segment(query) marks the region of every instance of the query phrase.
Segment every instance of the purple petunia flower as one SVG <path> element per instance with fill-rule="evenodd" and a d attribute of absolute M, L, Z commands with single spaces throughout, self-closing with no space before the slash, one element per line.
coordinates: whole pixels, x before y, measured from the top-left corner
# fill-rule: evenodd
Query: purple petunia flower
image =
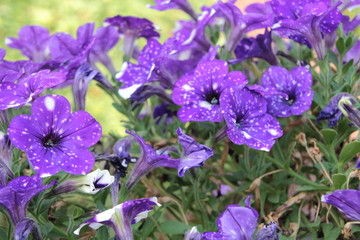
<path fill-rule="evenodd" d="M 0 83 L 0 110 L 4 110 L 4 109 L 20 107 L 32 101 L 42 92 L 47 88 L 53 87 L 59 85 L 65 81 L 65 74 L 58 72 L 51 72 L 48 70 L 43 70 L 36 73 L 31 74 L 25 77 L 18 80 L 18 84 L 12 83 Z"/>
<path fill-rule="evenodd" d="M 119 33 L 123 35 L 124 41 L 124 55 L 129 59 L 132 57 L 133 53 L 135 40 L 142 37 L 148 39 L 155 38 L 159 37 L 159 33 L 156 32 L 154 26 L 152 22 L 144 18 L 140 18 L 129 16 L 122 16 L 118 15 L 113 17 L 105 19 L 105 23 L 117 28 Z"/>
<path fill-rule="evenodd" d="M 277 226 L 276 222 L 272 222 L 268 224 L 267 224 L 261 229 L 258 231 L 254 239 L 255 240 L 277 240 L 279 239 L 279 235 L 277 233 Z"/>
<path fill-rule="evenodd" d="M 287 117 L 293 115 L 300 115 L 310 108 L 312 102 L 313 92 L 310 88 L 312 84 L 312 73 L 305 67 L 296 67 L 289 72 L 284 68 L 275 66 L 269 68 L 264 74 L 261 79 L 262 85 L 265 89 L 273 90 L 281 94 L 266 95 L 267 105 L 267 111 L 272 115 L 278 117 Z"/>
<path fill-rule="evenodd" d="M 12 158 L 13 146 L 9 138 L 9 136 L 1 132 L 0 133 L 0 185 L 7 185 L 8 180 L 7 182 L 8 177 L 14 178 L 14 175 L 11 169 L 12 163 Z"/>
<path fill-rule="evenodd" d="M 334 206 L 343 214 L 349 219 L 353 221 L 360 221 L 360 210 L 359 206 L 360 198 L 360 190 L 348 189 L 346 190 L 337 190 L 330 194 L 322 196 L 322 202 L 324 202 L 330 204 Z"/>
<path fill-rule="evenodd" d="M 25 176 L 18 177 L 9 182 L 8 186 L 0 186 L 0 206 L 6 210 L 9 214 L 10 218 L 15 225 L 19 223 L 22 219 L 26 218 L 26 209 L 28 204 L 33 197 L 44 190 L 54 185 L 57 181 L 52 181 L 49 185 L 42 186 L 42 180 L 37 174 L 31 177 Z"/>
<path fill-rule="evenodd" d="M 343 59 L 343 61 L 347 62 L 351 60 L 353 60 L 354 64 L 357 64 L 357 66 L 359 65 L 360 55 L 360 40 L 357 40 L 353 47 L 346 53 Z"/>
<path fill-rule="evenodd" d="M 50 36 L 49 32 L 46 28 L 39 26 L 23 26 L 19 31 L 18 36 L 19 34 L 19 39 L 11 37 L 6 38 L 6 44 L 8 47 L 20 50 L 22 54 L 26 56 L 34 62 L 42 62 L 48 59 L 48 47 Z"/>
<path fill-rule="evenodd" d="M 75 74 L 75 75 L 72 87 L 72 91 L 76 108 L 76 110 L 85 110 L 85 104 L 86 96 L 90 82 L 93 79 L 98 81 L 99 82 L 103 82 L 104 77 L 97 70 L 93 70 L 89 65 L 85 63 L 78 68 Z"/>
<path fill-rule="evenodd" d="M 281 37 L 289 38 L 299 43 L 307 45 L 310 49 L 312 46 L 315 50 L 319 59 L 322 60 L 325 54 L 324 44 L 322 40 L 324 35 L 335 31 L 342 19 L 342 14 L 337 8 L 342 2 L 337 2 L 332 7 L 330 1 L 322 0 L 304 0 L 298 1 L 292 0 L 288 1 L 280 0 L 272 0 L 271 5 L 276 16 L 277 16 L 278 20 L 272 27 Z"/>
<path fill-rule="evenodd" d="M 193 73 L 185 75 L 176 82 L 173 91 L 173 100 L 176 104 L 184 106 L 178 111 L 179 119 L 184 122 L 193 121 L 208 121 L 221 122 L 223 118 L 219 101 L 221 93 L 229 86 L 235 85 L 240 88 L 244 87 L 247 83 L 246 77 L 241 72 L 235 71 L 228 73 L 228 66 L 226 62 L 221 60 L 214 60 L 209 62 L 205 62 L 198 65 Z"/>
<path fill-rule="evenodd" d="M 88 148 L 97 143 L 101 136 L 101 125 L 88 113 L 81 110 L 70 114 L 70 104 L 65 97 L 53 95 L 49 95 L 38 98 L 32 105 L 32 115 L 20 115 L 15 117 L 10 123 L 8 130 L 9 136 L 13 145 L 27 153 L 27 156 L 34 170 L 39 173 L 41 177 L 44 177 L 55 174 L 61 170 L 63 170 L 71 174 L 85 174 L 89 172 L 94 164 L 94 157 Z"/>
<path fill-rule="evenodd" d="M 108 53 L 117 43 L 119 39 L 117 28 L 110 26 L 106 27 L 101 27 L 97 29 L 94 35 L 95 39 L 94 44 L 91 49 L 90 52 L 89 57 L 89 61 L 94 68 L 95 66 L 95 62 L 99 62 L 103 64 L 109 71 L 112 75 L 115 75 L 116 71 L 113 65 L 112 61 L 109 56 Z"/>
<path fill-rule="evenodd" d="M 272 41 L 271 36 L 271 32 L 270 32 L 266 29 L 264 34 L 259 34 L 254 38 L 246 38 L 242 39 L 238 45 L 236 47 L 234 51 L 237 58 L 237 59 L 231 61 L 232 64 L 237 63 L 249 58 L 255 58 L 253 57 L 260 58 L 266 60 L 269 64 L 274 65 L 278 65 L 278 62 L 276 57 L 272 49 L 271 45 Z"/>
<path fill-rule="evenodd" d="M 132 200 L 127 201 L 116 206 L 111 209 L 107 210 L 96 215 L 79 226 L 79 228 L 74 231 L 74 234 L 79 235 L 81 228 L 87 225 L 93 229 L 97 229 L 103 225 L 111 227 L 114 229 L 117 239 L 132 240 L 133 238 L 133 234 L 131 228 L 131 224 L 134 224 L 147 217 L 148 216 L 148 212 L 152 210 L 154 206 L 161 206 L 157 201 L 156 197 L 151 198 L 147 198 Z"/>
<path fill-rule="evenodd" d="M 213 155 L 213 151 L 209 148 L 204 145 L 198 143 L 192 138 L 183 133 L 179 128 L 177 132 L 180 144 L 184 151 L 182 157 L 178 159 L 174 159 L 170 158 L 167 152 L 169 152 L 169 148 L 164 148 L 157 150 L 153 149 L 150 145 L 146 144 L 144 140 L 133 132 L 126 131 L 127 133 L 133 135 L 140 145 L 141 149 L 141 155 L 136 162 L 134 167 L 125 186 L 129 189 L 135 185 L 139 179 L 148 173 L 153 169 L 159 167 L 178 168 L 178 176 L 183 177 L 186 171 L 191 168 L 196 167 L 202 166 L 207 159 Z"/>
<path fill-rule="evenodd" d="M 319 114 L 319 115 L 316 120 L 318 123 L 318 121 L 327 119 L 329 121 L 328 123 L 329 127 L 333 127 L 336 126 L 342 114 L 342 113 L 338 106 L 338 102 L 339 102 L 341 98 L 346 97 L 353 103 L 357 102 L 356 101 L 354 97 L 347 93 L 340 93 L 331 98 L 328 104 Z"/>
<path fill-rule="evenodd" d="M 275 141 L 274 139 L 281 137 L 283 133 L 280 125 L 274 117 L 267 113 L 266 100 L 259 94 L 246 88 L 240 90 L 234 87 L 224 89 L 220 97 L 220 105 L 227 124 L 227 134 L 232 142 L 239 145 L 244 144 L 252 148 L 260 150 L 269 151 Z"/>
<path fill-rule="evenodd" d="M 258 212 L 250 206 L 250 197 L 245 202 L 246 207 L 242 207 L 238 205 L 231 205 L 227 206 L 225 211 L 219 216 L 217 220 L 218 232 L 206 232 L 202 234 L 202 240 L 245 240 L 252 239 L 253 234 L 257 226 Z"/>
<path fill-rule="evenodd" d="M 187 0 L 155 0 L 155 6 L 148 5 L 149 8 L 155 9 L 161 11 L 167 10 L 170 9 L 180 9 L 186 13 L 195 20 L 197 17 L 197 15 L 190 4 L 189 4 Z"/>

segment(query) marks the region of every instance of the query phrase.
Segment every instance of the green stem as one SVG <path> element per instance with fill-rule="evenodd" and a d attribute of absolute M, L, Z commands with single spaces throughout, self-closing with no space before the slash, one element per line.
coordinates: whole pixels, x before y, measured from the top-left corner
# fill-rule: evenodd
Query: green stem
<path fill-rule="evenodd" d="M 204 209 L 204 204 L 201 203 L 199 192 L 200 188 L 199 180 L 197 176 L 196 178 L 193 182 L 194 189 L 194 193 L 195 201 L 202 214 L 203 221 L 205 225 L 206 228 L 209 224 L 209 221 L 208 214 L 205 208 Z"/>

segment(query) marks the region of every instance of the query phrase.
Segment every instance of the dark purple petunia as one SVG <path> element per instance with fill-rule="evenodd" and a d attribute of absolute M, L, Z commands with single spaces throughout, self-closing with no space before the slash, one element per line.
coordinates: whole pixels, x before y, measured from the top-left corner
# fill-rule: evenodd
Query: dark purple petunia
<path fill-rule="evenodd" d="M 252 236 L 257 227 L 257 223 L 258 215 L 257 211 L 250 206 L 250 197 L 245 202 L 246 208 L 238 205 L 231 205 L 227 206 L 225 211 L 218 217 L 217 222 L 218 232 L 206 232 L 202 234 L 202 239 L 205 240 L 248 240 L 252 239 Z"/>
<path fill-rule="evenodd" d="M 349 219 L 353 221 L 360 221 L 360 209 L 359 205 L 360 199 L 360 190 L 348 189 L 346 190 L 337 190 L 330 194 L 322 196 L 322 202 L 324 202 L 332 205 L 335 207 L 343 214 Z"/>
<path fill-rule="evenodd" d="M 49 95 L 38 98 L 32 105 L 32 115 L 20 115 L 15 117 L 10 123 L 8 130 L 10 139 L 14 146 L 26 152 L 29 160 L 34 170 L 39 173 L 41 177 L 53 175 L 62 170 L 75 175 L 88 173 L 94 165 L 94 155 L 87 149 L 96 143 L 100 138 L 102 133 L 100 124 L 87 112 L 81 111 L 70 113 L 70 104 L 65 97 L 54 95 Z"/>
<path fill-rule="evenodd" d="M 347 62 L 351 60 L 353 60 L 354 64 L 358 64 L 360 59 L 360 40 L 357 40 L 353 47 L 346 53 L 343 59 L 343 61 Z"/>
<path fill-rule="evenodd" d="M 64 86 L 72 84 L 76 72 L 79 67 L 88 61 L 89 54 L 95 42 L 95 38 L 93 35 L 94 27 L 94 23 L 88 23 L 79 27 L 77 31 L 77 39 L 73 38 L 71 35 L 64 33 L 57 33 L 52 36 L 49 43 L 50 55 L 53 61 L 58 63 L 56 67 L 60 72 L 64 72 L 67 76 L 67 81 L 62 85 Z"/>
<path fill-rule="evenodd" d="M 178 168 L 178 176 L 183 177 L 186 171 L 191 168 L 196 167 L 202 166 L 207 159 L 213 155 L 213 151 L 209 148 L 204 145 L 198 143 L 192 138 L 186 135 L 179 128 L 177 132 L 180 144 L 183 149 L 183 154 L 181 158 L 177 159 L 172 159 L 168 154 L 169 151 L 174 152 L 172 148 L 168 147 L 156 150 L 149 145 L 139 136 L 132 132 L 126 131 L 127 133 L 132 135 L 138 142 L 140 146 L 141 150 L 141 155 L 136 162 L 134 167 L 131 172 L 126 185 L 128 189 L 132 188 L 137 182 L 139 180 L 153 169 L 159 167 Z"/>
<path fill-rule="evenodd" d="M 180 177 L 184 177 L 187 170 L 194 167 L 199 167 L 204 165 L 204 162 L 214 154 L 212 149 L 204 145 L 198 143 L 191 137 L 187 135 L 182 132 L 181 128 L 178 128 L 176 132 L 178 136 L 179 142 L 183 149 L 183 153 L 182 158 L 181 158 L 177 167 L 178 169 L 178 174 Z"/>
<path fill-rule="evenodd" d="M 48 55 L 47 50 L 49 42 L 50 36 L 49 32 L 46 28 L 39 26 L 25 26 L 20 29 L 18 34 L 19 38 L 8 37 L 5 42 L 8 47 L 20 50 L 22 54 L 26 56 L 34 62 L 42 62 L 48 59 Z"/>
<path fill-rule="evenodd" d="M 9 138 L 9 136 L 1 132 L 0 133 L 0 185 L 7 185 L 8 180 L 7 182 L 8 177 L 14 178 L 14 175 L 11 169 L 12 163 L 12 158 L 13 146 Z"/>
<path fill-rule="evenodd" d="M 26 218 L 26 209 L 28 204 L 33 197 L 44 190 L 54 185 L 57 181 L 52 181 L 49 185 L 42 186 L 42 181 L 38 174 L 31 177 L 25 176 L 18 177 L 9 182 L 8 186 L 0 186 L 0 206 L 6 210 L 9 214 L 10 218 L 15 225 L 19 223 L 22 219 Z"/>
<path fill-rule="evenodd" d="M 89 65 L 85 63 L 78 68 L 75 74 L 75 75 L 72 87 L 72 91 L 76 108 L 76 110 L 80 110 L 84 111 L 85 109 L 85 104 L 86 96 L 90 82 L 93 78 L 99 82 L 103 82 L 104 77 L 101 74 L 101 73 L 96 70 L 92 69 Z"/>
<path fill-rule="evenodd" d="M 149 8 L 155 9 L 161 11 L 167 10 L 170 9 L 180 9 L 186 13 L 195 20 L 197 17 L 197 15 L 190 4 L 189 4 L 187 0 L 155 0 L 155 6 L 148 5 Z"/>
<path fill-rule="evenodd" d="M 269 68 L 264 74 L 261 79 L 262 85 L 265 89 L 272 89 L 280 93 L 279 95 L 275 94 L 265 96 L 267 101 L 267 111 L 272 115 L 278 117 L 287 117 L 293 115 L 300 115 L 310 108 L 312 102 L 313 92 L 310 88 L 312 84 L 312 73 L 305 67 L 298 67 L 293 69 L 289 72 L 284 68 L 275 66 Z"/>
<path fill-rule="evenodd" d="M 108 53 L 118 42 L 119 38 L 117 29 L 115 27 L 109 26 L 107 27 L 101 27 L 97 29 L 94 35 L 95 39 L 94 44 L 91 49 L 90 51 L 89 60 L 91 64 L 94 68 L 95 64 L 95 62 L 99 62 L 105 66 L 109 71 L 112 75 L 115 75 L 116 71 L 113 65 L 112 61 L 109 56 Z"/>
<path fill-rule="evenodd" d="M 246 144 L 248 146 L 255 149 L 266 151 L 270 151 L 270 149 L 275 142 L 275 139 L 281 137 L 283 133 L 280 125 L 274 117 L 267 113 L 266 100 L 259 94 L 246 88 L 240 90 L 235 87 L 231 87 L 224 90 L 220 98 L 220 105 L 227 124 L 227 135 L 232 142 L 238 145 Z"/>
<path fill-rule="evenodd" d="M 43 70 L 36 73 L 31 74 L 25 77 L 18 80 L 18 84 L 12 83 L 0 83 L 0 110 L 11 108 L 15 108 L 20 107 L 32 101 L 42 92 L 47 88 L 53 87 L 59 85 L 65 81 L 65 74 L 58 72 L 51 72 L 48 70 Z"/>
<path fill-rule="evenodd" d="M 294 0 L 287 1 L 281 0 L 272 0 L 271 5 L 278 21 L 272 26 L 273 30 L 277 32 L 282 37 L 289 38 L 301 44 L 306 44 L 309 48 L 313 47 L 315 50 L 319 59 L 322 60 L 325 54 L 324 44 L 322 40 L 324 34 L 328 34 L 335 31 L 342 19 L 342 14 L 337 8 L 342 2 L 338 2 L 331 6 L 331 2 L 326 0 L 300 0 L 302 1 Z"/>
<path fill-rule="evenodd" d="M 235 71 L 228 73 L 228 66 L 226 62 L 221 60 L 212 60 L 214 61 L 205 62 L 198 65 L 193 73 L 185 75 L 176 82 L 173 91 L 173 100 L 176 104 L 184 106 L 178 111 L 178 118 L 183 122 L 194 121 L 208 121 L 221 122 L 223 118 L 219 102 L 220 96 L 226 87 L 234 85 L 238 86 L 240 88 L 244 87 L 247 83 L 246 77 L 241 72 Z"/>
<path fill-rule="evenodd" d="M 342 97 L 338 103 L 338 106 L 340 110 L 341 110 L 345 117 L 349 119 L 353 125 L 360 129 L 360 111 L 352 104 L 354 104 L 351 98 L 346 97 Z"/>
<path fill-rule="evenodd" d="M 237 59 L 231 61 L 232 64 L 237 63 L 249 58 L 255 58 L 253 57 L 260 58 L 266 60 L 269 64 L 274 65 L 278 65 L 277 59 L 272 49 L 271 44 L 272 42 L 271 33 L 266 29 L 264 34 L 259 34 L 254 38 L 243 38 L 240 42 L 236 47 L 234 51 Z"/>
<path fill-rule="evenodd" d="M 262 4 L 258 4 L 260 3 L 250 5 L 246 8 L 246 12 L 245 16 L 235 4 L 235 1 L 229 1 L 225 3 L 219 0 L 213 7 L 217 12 L 217 16 L 225 19 L 230 28 L 225 45 L 225 50 L 229 52 L 233 51 L 245 33 L 256 29 L 270 27 L 273 22 L 273 14 L 270 7 L 269 3 Z"/>
<path fill-rule="evenodd" d="M 353 103 L 357 102 L 356 101 L 354 97 L 347 93 L 340 93 L 331 98 L 328 104 L 319 114 L 319 115 L 316 120 L 317 122 L 321 120 L 328 120 L 328 124 L 330 128 L 336 126 L 342 114 L 342 113 L 338 106 L 338 102 L 339 102 L 341 98 L 346 97 Z"/>
<path fill-rule="evenodd" d="M 132 57 L 134 49 L 135 40 L 142 37 L 148 39 L 155 38 L 159 37 L 159 33 L 155 31 L 154 24 L 150 21 L 144 18 L 140 18 L 129 16 L 122 16 L 118 15 L 113 17 L 105 19 L 105 23 L 117 28 L 119 33 L 123 36 L 124 42 L 123 44 L 124 54 L 129 60 Z"/>
<path fill-rule="evenodd" d="M 111 209 L 107 210 L 96 215 L 79 226 L 79 228 L 74 231 L 74 234 L 79 235 L 81 228 L 87 225 L 93 229 L 97 229 L 103 225 L 111 227 L 114 229 L 117 239 L 125 240 L 129 240 L 133 239 L 133 235 L 131 225 L 136 223 L 148 216 L 148 212 L 152 210 L 154 206 L 161 206 L 157 201 L 156 197 L 151 198 L 147 198 L 131 200 L 127 201 L 116 206 Z"/>
<path fill-rule="evenodd" d="M 272 222 L 268 224 L 267 224 L 261 229 L 258 231 L 254 239 L 255 240 L 277 240 L 279 239 L 279 235 L 277 233 L 277 226 L 276 222 Z"/>

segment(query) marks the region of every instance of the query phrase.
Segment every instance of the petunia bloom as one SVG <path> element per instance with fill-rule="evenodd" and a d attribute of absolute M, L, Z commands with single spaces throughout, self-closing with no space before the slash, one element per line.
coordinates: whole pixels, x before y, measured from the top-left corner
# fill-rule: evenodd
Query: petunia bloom
<path fill-rule="evenodd" d="M 268 224 L 267 224 L 261 229 L 259 230 L 255 236 L 254 240 L 277 240 L 279 239 L 279 235 L 277 233 L 277 226 L 276 222 L 272 222 Z"/>
<path fill-rule="evenodd" d="M 245 202 L 246 208 L 238 205 L 231 205 L 227 206 L 225 211 L 218 217 L 217 222 L 218 232 L 206 232 L 202 234 L 202 239 L 205 240 L 245 240 L 252 239 L 252 236 L 256 229 L 257 225 L 258 214 L 257 211 L 250 206 L 250 197 Z"/>
<path fill-rule="evenodd" d="M 8 213 L 14 225 L 18 224 L 22 220 L 26 217 L 26 209 L 28 204 L 33 197 L 44 190 L 54 185 L 57 181 L 54 181 L 47 185 L 42 186 L 42 181 L 38 174 L 33 176 L 24 176 L 18 177 L 9 182 L 8 186 L 0 186 L 0 206 L 5 209 Z"/>
<path fill-rule="evenodd" d="M 118 239 L 131 240 L 133 239 L 133 234 L 131 228 L 131 224 L 134 224 L 147 217 L 149 211 L 153 209 L 154 206 L 161 206 L 157 201 L 156 197 L 148 198 L 132 200 L 122 203 L 116 206 L 111 209 L 107 210 L 96 215 L 79 226 L 79 228 L 74 231 L 74 234 L 79 235 L 81 228 L 87 225 L 93 229 L 97 229 L 103 225 L 108 226 L 113 228 Z"/>
<path fill-rule="evenodd" d="M 25 77 L 18 80 L 18 84 L 5 82 L 6 83 L 0 83 L 0 95 L 2 96 L 0 99 L 0 110 L 4 110 L 9 108 L 13 108 L 20 107 L 34 100 L 35 96 L 36 97 L 47 88 L 53 87 L 59 85 L 65 81 L 65 74 L 58 72 L 51 72 L 48 70 L 43 70 L 36 73 L 31 74 Z"/>
<path fill-rule="evenodd" d="M 239 145 L 244 144 L 252 148 L 260 150 L 269 151 L 275 141 L 274 139 L 281 137 L 283 133 L 280 125 L 274 117 L 267 113 L 266 101 L 264 97 L 254 91 L 244 88 L 240 90 L 234 86 L 229 88 L 225 89 L 220 97 L 220 104 L 227 126 L 227 135 L 232 142 Z"/>
<path fill-rule="evenodd" d="M 155 0 L 155 6 L 148 5 L 149 8 L 155 9 L 161 11 L 167 10 L 170 9 L 180 9 L 186 13 L 194 19 L 198 18 L 197 17 L 197 16 L 191 5 L 189 4 L 187 0 Z"/>
<path fill-rule="evenodd" d="M 49 95 L 38 98 L 33 104 L 31 111 L 33 115 L 20 115 L 15 117 L 10 123 L 8 130 L 10 139 L 14 146 L 26 152 L 29 160 L 34 170 L 39 173 L 41 177 L 52 175 L 62 170 L 75 175 L 88 173 L 94 165 L 94 157 L 88 148 L 97 143 L 100 138 L 102 133 L 100 124 L 87 112 L 81 111 L 70 113 L 70 104 L 65 97 L 54 95 Z"/>
<path fill-rule="evenodd" d="M 343 97 L 339 100 L 338 105 L 339 109 L 341 110 L 345 117 L 347 117 L 356 127 L 360 129 L 360 111 L 354 106 L 353 105 L 352 99 L 350 99 L 347 97 Z"/>
<path fill-rule="evenodd" d="M 109 25 L 117 28 L 119 33 L 123 36 L 124 42 L 123 48 L 124 50 L 124 55 L 129 59 L 132 57 L 134 49 L 135 40 L 142 37 L 148 39 L 154 38 L 155 37 L 159 37 L 159 33 L 155 31 L 155 28 L 152 22 L 144 18 L 140 18 L 129 16 L 122 16 L 118 15 L 113 17 L 105 19 L 105 23 Z"/>
<path fill-rule="evenodd" d="M 214 61 L 205 62 L 198 65 L 192 74 L 188 74 L 179 79 L 175 84 L 173 91 L 173 100 L 176 104 L 184 106 L 178 111 L 178 118 L 183 122 L 194 121 L 206 121 L 221 122 L 223 118 L 220 106 L 220 102 L 219 100 L 222 92 L 229 86 L 236 85 L 241 89 L 243 87 L 247 84 L 247 79 L 241 72 L 235 71 L 228 73 L 228 66 L 226 62 L 221 60 L 212 60 Z"/>
<path fill-rule="evenodd" d="M 237 58 L 231 61 L 232 64 L 237 63 L 249 58 L 255 58 L 253 57 L 260 58 L 266 60 L 269 64 L 274 65 L 278 65 L 278 61 L 272 49 L 271 45 L 272 41 L 271 36 L 271 32 L 266 29 L 264 34 L 259 34 L 254 38 L 246 38 L 242 39 L 236 47 L 234 51 Z"/>
<path fill-rule="evenodd" d="M 292 0 L 288 1 L 280 0 L 272 0 L 271 5 L 278 20 L 271 28 L 278 33 L 282 37 L 289 38 L 299 43 L 307 45 L 310 49 L 312 46 L 315 50 L 319 59 L 322 60 L 325 54 L 325 47 L 322 39 L 324 35 L 335 31 L 342 19 L 342 14 L 337 8 L 342 2 L 338 2 L 331 6 L 330 1 L 322 0 L 303 0 L 299 1 Z"/>
<path fill-rule="evenodd" d="M 48 59 L 48 51 L 50 35 L 48 30 L 46 28 L 39 26 L 25 26 L 20 29 L 18 34 L 19 38 L 8 37 L 5 42 L 8 47 L 20 50 L 22 54 L 26 56 L 31 60 L 35 62 L 42 62 Z"/>
<path fill-rule="evenodd" d="M 312 73 L 305 67 L 296 67 L 289 72 L 284 68 L 275 66 L 269 68 L 264 74 L 261 79 L 262 85 L 265 89 L 273 89 L 282 94 L 274 94 L 265 96 L 268 104 L 267 107 L 268 107 L 267 111 L 272 115 L 278 117 L 287 117 L 293 115 L 300 115 L 310 108 L 312 102 L 313 92 L 310 88 L 312 84 Z"/>
<path fill-rule="evenodd" d="M 153 149 L 150 145 L 146 144 L 144 140 L 133 132 L 126 131 L 127 133 L 132 135 L 138 142 L 140 146 L 141 150 L 141 155 L 138 160 L 137 160 L 127 181 L 126 186 L 129 189 L 133 187 L 141 177 L 145 176 L 148 173 L 153 169 L 159 167 L 178 168 L 178 176 L 183 177 L 186 171 L 191 168 L 196 167 L 202 166 L 207 159 L 213 155 L 213 151 L 206 146 L 198 143 L 192 138 L 186 135 L 179 128 L 177 132 L 180 144 L 183 149 L 183 154 L 181 158 L 177 159 L 173 159 L 168 155 L 166 153 L 173 149 L 165 148 L 167 147 L 157 150 Z"/>
<path fill-rule="evenodd" d="M 344 97 L 348 98 L 351 103 L 355 103 L 356 101 L 354 97 L 347 93 L 340 93 L 331 98 L 328 104 L 319 114 L 316 120 L 317 122 L 321 120 L 328 120 L 328 124 L 330 128 L 336 126 L 342 114 L 342 113 L 338 106 L 338 101 L 339 103 L 340 99 Z"/>
<path fill-rule="evenodd" d="M 13 178 L 14 177 L 13 173 L 11 169 L 12 163 L 12 158 L 13 146 L 10 140 L 8 135 L 5 134 L 0 131 L 0 185 L 7 185 L 7 178 L 9 177 Z"/>
<path fill-rule="evenodd" d="M 84 176 L 79 177 L 67 180 L 54 188 L 51 193 L 55 195 L 62 194 L 77 190 L 82 192 L 91 194 L 95 194 L 109 186 L 113 183 L 114 177 L 110 175 L 109 170 L 104 170 L 96 169 L 96 170 Z"/>
<path fill-rule="evenodd" d="M 359 205 L 360 197 L 360 190 L 348 189 L 346 190 L 339 190 L 335 191 L 330 194 L 322 196 L 322 202 L 324 202 L 332 205 L 335 207 L 343 214 L 349 219 L 353 221 L 360 221 L 360 209 Z"/>

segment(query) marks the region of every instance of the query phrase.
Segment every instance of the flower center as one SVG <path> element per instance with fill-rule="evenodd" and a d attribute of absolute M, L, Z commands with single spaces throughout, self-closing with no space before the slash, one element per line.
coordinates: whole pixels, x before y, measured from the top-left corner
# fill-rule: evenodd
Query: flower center
<path fill-rule="evenodd" d="M 51 134 L 48 135 L 42 139 L 42 143 L 44 147 L 49 148 L 54 147 L 58 144 L 60 139 L 58 137 Z"/>
<path fill-rule="evenodd" d="M 285 101 L 287 102 L 286 103 L 290 106 L 292 106 L 294 103 L 296 99 L 294 95 L 289 95 L 289 99 Z"/>
<path fill-rule="evenodd" d="M 219 100 L 220 94 L 216 92 L 212 92 L 206 96 L 206 101 L 212 105 L 219 105 Z"/>

